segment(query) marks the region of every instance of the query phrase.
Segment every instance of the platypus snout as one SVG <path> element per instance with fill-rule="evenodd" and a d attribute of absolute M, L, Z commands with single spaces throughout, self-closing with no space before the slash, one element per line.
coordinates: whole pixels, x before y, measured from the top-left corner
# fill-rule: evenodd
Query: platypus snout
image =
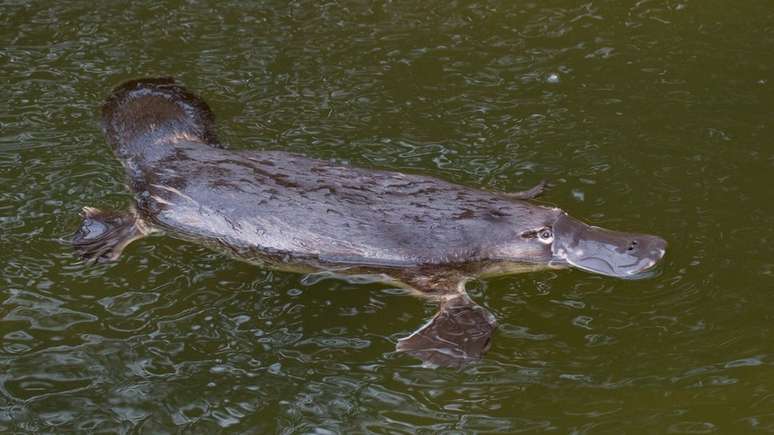
<path fill-rule="evenodd" d="M 653 235 L 619 232 L 588 225 L 562 213 L 554 224 L 554 240 L 551 248 L 553 256 L 552 263 L 558 265 L 568 265 L 579 269 L 610 276 L 629 279 L 636 279 L 646 276 L 642 273 L 654 267 L 665 254 L 667 243 L 664 239 Z"/>

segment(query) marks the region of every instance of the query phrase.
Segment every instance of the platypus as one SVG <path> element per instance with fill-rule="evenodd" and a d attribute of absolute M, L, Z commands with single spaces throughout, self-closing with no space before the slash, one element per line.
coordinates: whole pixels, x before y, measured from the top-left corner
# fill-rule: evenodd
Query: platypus
<path fill-rule="evenodd" d="M 231 151 L 217 139 L 213 113 L 205 102 L 170 78 L 149 78 L 129 81 L 115 88 L 102 107 L 102 129 L 118 160 L 124 165 L 135 202 L 125 212 L 105 211 L 85 206 L 82 223 L 72 240 L 79 254 L 89 261 L 116 261 L 126 246 L 134 240 L 156 232 L 199 243 L 266 267 L 305 273 L 323 272 L 341 276 L 360 276 L 411 289 L 438 302 L 441 310 L 426 324 L 397 343 L 396 349 L 419 358 L 427 365 L 460 367 L 479 359 L 488 350 L 496 322 L 495 317 L 465 294 L 465 282 L 471 278 L 550 268 L 571 267 L 618 278 L 636 278 L 655 266 L 665 254 L 666 242 L 658 236 L 611 231 L 582 223 L 560 209 L 530 202 L 543 191 L 544 183 L 522 192 L 500 193 L 455 184 L 433 177 L 361 168 L 281 151 Z"/>

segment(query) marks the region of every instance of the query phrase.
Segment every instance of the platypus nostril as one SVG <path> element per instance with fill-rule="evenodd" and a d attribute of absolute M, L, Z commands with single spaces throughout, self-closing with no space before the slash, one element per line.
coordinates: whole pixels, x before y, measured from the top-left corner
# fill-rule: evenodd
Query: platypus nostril
<path fill-rule="evenodd" d="M 635 250 L 638 244 L 638 243 L 636 240 L 632 240 L 628 248 L 627 247 L 627 251 L 631 251 Z"/>

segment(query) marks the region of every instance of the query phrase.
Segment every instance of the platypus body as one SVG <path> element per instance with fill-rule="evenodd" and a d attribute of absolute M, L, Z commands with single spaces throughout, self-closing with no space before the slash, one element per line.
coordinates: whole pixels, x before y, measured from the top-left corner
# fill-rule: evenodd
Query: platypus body
<path fill-rule="evenodd" d="M 587 225 L 574 219 L 561 210 L 527 202 L 542 192 L 543 184 L 521 193 L 495 193 L 453 184 L 432 177 L 358 168 L 280 151 L 229 151 L 217 140 L 212 113 L 205 102 L 168 78 L 132 80 L 116 88 L 102 108 L 102 127 L 110 145 L 126 169 L 136 203 L 129 211 L 118 213 L 85 207 L 83 223 L 73 239 L 77 249 L 87 260 L 116 260 L 128 243 L 156 231 L 228 251 L 242 259 L 275 268 L 307 273 L 321 271 L 344 275 L 361 275 L 409 288 L 440 301 L 440 311 L 428 324 L 397 343 L 397 349 L 414 355 L 430 365 L 459 367 L 480 358 L 488 348 L 496 324 L 494 317 L 465 294 L 464 284 L 467 279 L 490 274 L 505 274 L 551 267 L 573 267 L 616 277 L 635 278 L 654 266 L 664 255 L 667 242 L 656 236 L 615 232 Z"/>

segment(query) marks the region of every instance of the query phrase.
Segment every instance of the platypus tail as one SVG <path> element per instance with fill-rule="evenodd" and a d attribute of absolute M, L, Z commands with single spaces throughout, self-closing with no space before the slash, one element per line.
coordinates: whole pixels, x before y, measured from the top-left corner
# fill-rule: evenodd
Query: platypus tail
<path fill-rule="evenodd" d="M 102 107 L 102 127 L 108 141 L 118 156 L 124 158 L 141 155 L 147 157 L 160 154 L 151 150 L 160 151 L 164 148 L 173 148 L 175 143 L 181 141 L 194 141 L 220 147 L 215 134 L 214 123 L 214 116 L 207 103 L 181 86 L 177 85 L 173 78 L 147 78 L 128 81 L 115 88 Z"/>

